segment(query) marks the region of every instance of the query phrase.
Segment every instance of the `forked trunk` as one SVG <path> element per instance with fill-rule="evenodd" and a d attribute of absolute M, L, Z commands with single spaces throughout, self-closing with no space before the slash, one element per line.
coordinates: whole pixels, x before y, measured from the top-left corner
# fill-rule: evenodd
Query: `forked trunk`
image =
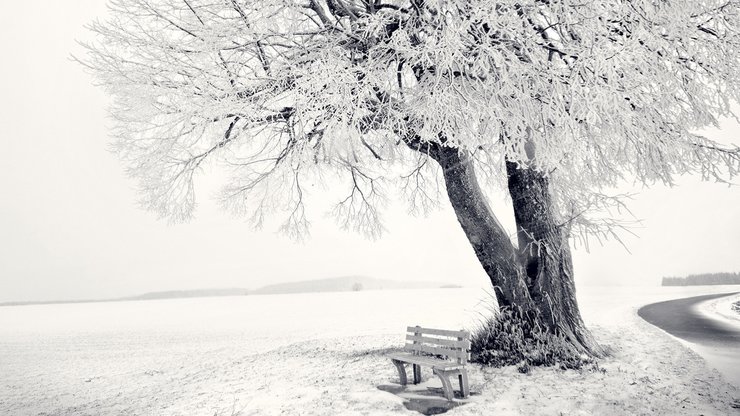
<path fill-rule="evenodd" d="M 471 158 L 466 154 L 450 148 L 441 148 L 431 156 L 442 166 L 448 196 L 458 219 L 478 259 L 491 280 L 499 306 L 510 307 L 523 317 L 527 325 L 539 326 L 552 334 L 563 337 L 571 344 L 575 352 L 599 356 L 602 351 L 582 322 L 576 299 L 571 256 L 566 232 L 558 224 L 546 177 L 532 169 L 518 167 L 512 163 L 507 163 L 508 184 L 513 203 L 518 232 L 518 247 L 514 245 L 508 235 L 492 212 L 477 180 Z"/>

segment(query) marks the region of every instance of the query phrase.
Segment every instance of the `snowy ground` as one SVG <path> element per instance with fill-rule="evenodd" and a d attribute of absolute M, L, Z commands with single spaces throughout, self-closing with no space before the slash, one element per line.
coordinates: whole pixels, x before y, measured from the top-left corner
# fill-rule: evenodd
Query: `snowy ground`
<path fill-rule="evenodd" d="M 717 299 L 707 302 L 703 307 L 708 314 L 712 314 L 714 316 L 719 316 L 725 323 L 735 326 L 740 327 L 740 311 L 733 309 L 733 305 L 734 305 L 740 302 L 740 293 L 732 296 Z M 740 292 L 740 286 L 735 286 L 733 292 Z"/>
<path fill-rule="evenodd" d="M 723 346 L 713 345 L 700 345 L 689 343 L 685 343 L 688 347 L 697 352 L 713 367 L 719 370 L 722 375 L 731 383 L 736 386 L 740 386 L 740 345 L 727 345 Z M 698 311 L 711 318 L 719 320 L 725 324 L 725 326 L 732 328 L 736 331 L 740 331 L 740 313 L 733 309 L 733 305 L 740 301 L 740 293 L 732 296 L 720 298 L 701 303 L 697 307 Z M 733 292 L 740 291 L 736 285 Z"/>
<path fill-rule="evenodd" d="M 172 415 L 419 414 L 407 409 L 402 398 L 386 390 L 397 391 L 395 369 L 382 354 L 402 345 L 406 324 L 446 328 L 473 328 L 485 306 L 486 295 L 480 288 L 261 296 L 11 307 L 0 308 L 0 415 Z M 608 288 L 582 287 L 578 297 L 586 320 L 600 341 L 613 347 L 613 354 L 590 371 L 564 371 L 553 369 L 536 369 L 524 376 L 514 368 L 486 369 L 470 366 L 472 400 L 449 411 L 448 415 L 496 414 L 501 415 L 537 414 L 606 415 L 640 414 L 707 415 L 740 414 L 737 404 L 740 392 L 691 349 L 636 316 L 636 308 L 647 303 L 699 294 L 729 292 L 733 287 L 665 288 Z M 427 371 L 422 389 L 440 387 Z"/>

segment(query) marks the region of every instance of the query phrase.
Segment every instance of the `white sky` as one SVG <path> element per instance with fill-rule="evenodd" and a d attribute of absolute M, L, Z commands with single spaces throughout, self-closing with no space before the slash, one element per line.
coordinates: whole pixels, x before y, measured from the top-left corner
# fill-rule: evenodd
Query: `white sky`
<path fill-rule="evenodd" d="M 171 226 L 138 209 L 132 182 L 125 178 L 120 165 L 108 149 L 106 98 L 80 66 L 70 60 L 70 53 L 81 54 L 74 40 L 87 38 L 83 25 L 105 14 L 104 0 L 13 2 L 4 5 L 0 25 L 0 139 L 3 149 L 0 153 L 0 301 L 113 297 L 157 290 L 220 287 L 254 287 L 277 282 L 355 274 L 403 280 L 432 280 L 469 285 L 485 285 L 487 280 L 448 205 L 426 218 L 410 218 L 401 204 L 386 211 L 388 233 L 379 241 L 369 241 L 358 235 L 342 231 L 314 212 L 311 238 L 301 244 L 275 234 L 273 228 L 255 233 L 241 219 L 234 219 L 217 209 L 208 189 L 198 192 L 200 207 L 194 222 Z M 629 207 L 643 221 L 643 228 L 634 230 L 640 238 L 626 238 L 632 255 L 615 242 L 574 253 L 577 285 L 658 285 L 662 276 L 718 271 L 740 271 L 740 188 L 683 178 L 678 188 L 656 187 L 642 192 Z M 725 143 L 740 143 L 740 125 L 730 121 L 719 130 L 707 133 Z M 505 201 L 491 201 L 502 222 L 512 224 L 512 212 Z"/>

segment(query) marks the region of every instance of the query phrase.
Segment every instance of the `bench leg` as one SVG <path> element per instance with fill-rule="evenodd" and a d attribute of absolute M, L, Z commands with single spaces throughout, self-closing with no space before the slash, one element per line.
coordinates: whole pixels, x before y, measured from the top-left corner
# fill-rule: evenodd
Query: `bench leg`
<path fill-rule="evenodd" d="M 413 367 L 414 384 L 419 384 L 421 381 L 421 366 L 417 364 L 414 364 Z"/>
<path fill-rule="evenodd" d="M 460 374 L 458 375 L 460 386 L 461 393 L 463 398 L 467 398 L 470 394 L 469 389 L 467 370 L 463 368 L 463 369 L 460 370 Z"/>
<path fill-rule="evenodd" d="M 392 360 L 393 364 L 395 365 L 397 369 L 399 374 L 400 384 L 405 386 L 406 384 L 407 386 L 407 379 L 405 367 L 403 362 L 393 359 L 395 360 Z"/>
<path fill-rule="evenodd" d="M 439 370 L 434 370 L 434 373 L 439 377 L 442 382 L 443 389 L 445 397 L 448 401 L 452 401 L 454 397 L 454 393 L 449 377 L 450 374 L 447 372 Z"/>

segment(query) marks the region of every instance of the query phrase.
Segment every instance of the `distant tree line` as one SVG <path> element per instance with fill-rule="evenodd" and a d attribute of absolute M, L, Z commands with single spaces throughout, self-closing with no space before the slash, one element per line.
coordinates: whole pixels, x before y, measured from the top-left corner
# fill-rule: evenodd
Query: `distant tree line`
<path fill-rule="evenodd" d="M 663 277 L 662 282 L 662 286 L 682 286 L 707 285 L 740 284 L 740 273 L 706 273 L 704 274 L 700 274 L 690 275 L 686 277 Z"/>

